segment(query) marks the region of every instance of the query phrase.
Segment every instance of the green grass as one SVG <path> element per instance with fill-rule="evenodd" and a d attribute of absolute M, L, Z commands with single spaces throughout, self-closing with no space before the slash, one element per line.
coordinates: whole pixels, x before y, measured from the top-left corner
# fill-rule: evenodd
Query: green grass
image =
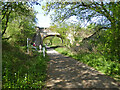
<path fill-rule="evenodd" d="M 62 54 L 69 56 L 75 59 L 88 65 L 95 68 L 97 70 L 105 74 L 110 76 L 119 81 L 120 81 L 120 63 L 109 60 L 102 55 L 98 53 L 84 53 L 74 54 L 69 50 L 71 49 L 63 48 L 59 48 L 55 49 L 55 50 Z"/>
<path fill-rule="evenodd" d="M 69 49 L 67 48 L 56 48 L 55 50 L 62 54 L 70 56 L 71 55 L 73 55 Z"/>
<path fill-rule="evenodd" d="M 43 88 L 45 84 L 46 74 L 47 63 L 49 60 L 47 55 L 45 58 L 42 56 L 43 55 L 37 52 L 34 52 L 33 55 L 29 55 L 24 53 L 21 49 L 20 47 L 16 47 L 12 46 L 8 43 L 6 42 L 1 43 L 3 44 L 2 51 L 2 88 Z"/>

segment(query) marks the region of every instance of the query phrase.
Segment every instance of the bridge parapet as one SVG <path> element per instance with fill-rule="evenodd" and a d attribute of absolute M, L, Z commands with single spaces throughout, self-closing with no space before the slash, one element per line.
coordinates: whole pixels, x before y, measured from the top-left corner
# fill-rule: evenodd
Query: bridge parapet
<path fill-rule="evenodd" d="M 40 44 L 43 45 L 43 41 L 46 37 L 49 37 L 49 36 L 57 36 L 57 37 L 60 37 L 62 39 L 61 35 L 59 33 L 53 32 L 49 28 L 45 28 L 45 27 L 36 27 L 36 34 L 34 38 L 35 38 L 35 41 L 38 47 Z M 63 40 L 62 41 L 63 41 Z"/>

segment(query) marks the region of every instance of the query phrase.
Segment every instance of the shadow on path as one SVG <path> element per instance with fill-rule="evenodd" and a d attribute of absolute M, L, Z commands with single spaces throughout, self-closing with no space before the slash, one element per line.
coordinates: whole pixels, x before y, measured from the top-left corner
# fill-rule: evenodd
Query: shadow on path
<path fill-rule="evenodd" d="M 47 89 L 48 88 L 107 88 L 115 90 L 119 90 L 120 88 L 115 80 L 97 71 L 91 67 L 88 66 L 84 64 L 69 57 L 65 56 L 64 56 L 60 54 L 54 50 L 53 49 L 49 49 L 47 52 L 47 53 L 50 57 L 50 61 L 48 63 L 48 71 L 47 69 L 48 78 L 46 82 Z"/>

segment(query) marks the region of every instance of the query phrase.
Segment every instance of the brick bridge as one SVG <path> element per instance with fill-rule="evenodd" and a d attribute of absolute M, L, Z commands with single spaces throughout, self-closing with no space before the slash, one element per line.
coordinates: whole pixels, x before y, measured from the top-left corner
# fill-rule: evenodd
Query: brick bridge
<path fill-rule="evenodd" d="M 32 41 L 35 42 L 36 46 L 42 45 L 43 47 L 43 40 L 47 37 L 52 36 L 56 36 L 60 38 L 61 38 L 63 44 L 63 40 L 62 37 L 59 33 L 53 32 L 48 28 L 42 27 L 36 27 L 36 34 L 34 36 Z"/>

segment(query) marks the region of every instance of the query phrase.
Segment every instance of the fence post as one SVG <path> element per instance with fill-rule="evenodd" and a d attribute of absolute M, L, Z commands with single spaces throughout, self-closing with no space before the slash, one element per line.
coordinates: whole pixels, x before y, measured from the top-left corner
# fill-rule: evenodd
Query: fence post
<path fill-rule="evenodd" d="M 41 43 L 39 46 L 40 51 L 41 53 L 42 48 Z"/>
<path fill-rule="evenodd" d="M 32 40 L 28 38 L 27 39 L 27 51 L 29 55 L 29 40 Z"/>
<path fill-rule="evenodd" d="M 27 40 L 27 51 L 29 55 L 29 51 L 28 42 L 28 37 Z"/>
<path fill-rule="evenodd" d="M 43 55 L 45 58 L 45 47 L 43 47 Z"/>

